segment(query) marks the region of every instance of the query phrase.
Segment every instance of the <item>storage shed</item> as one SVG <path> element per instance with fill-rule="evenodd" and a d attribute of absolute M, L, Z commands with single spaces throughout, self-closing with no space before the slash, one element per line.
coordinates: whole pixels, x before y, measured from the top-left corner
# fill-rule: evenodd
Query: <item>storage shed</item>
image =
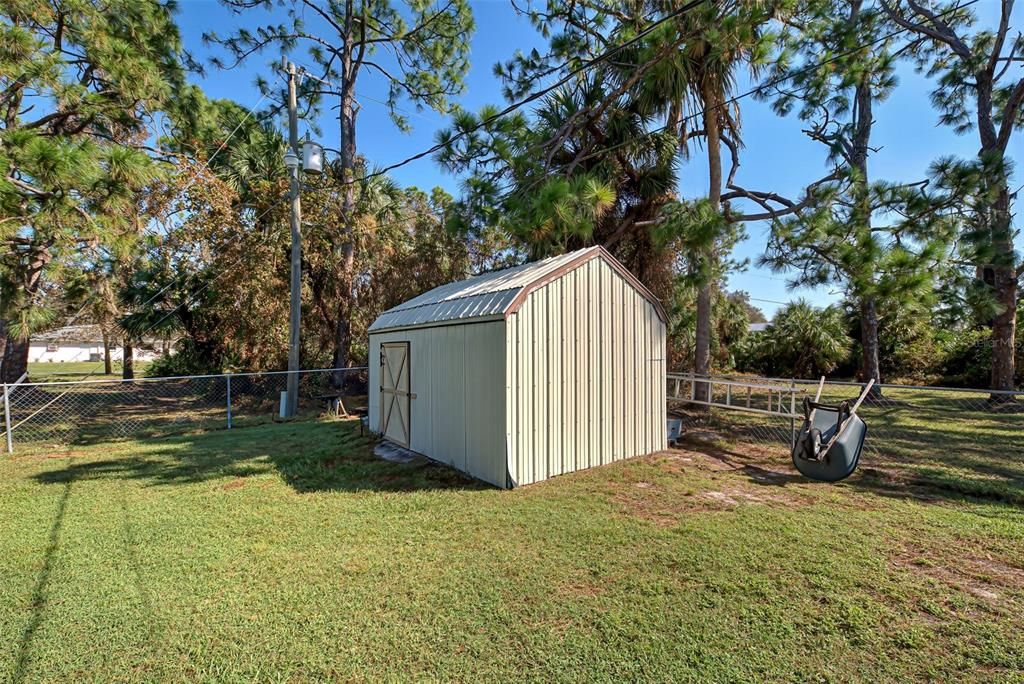
<path fill-rule="evenodd" d="M 369 424 L 387 439 L 502 488 L 537 482 L 554 476 L 664 449 L 666 445 L 665 378 L 666 315 L 660 303 L 634 276 L 602 247 L 592 247 L 517 267 L 489 273 L 441 286 L 384 312 L 369 328 Z"/>

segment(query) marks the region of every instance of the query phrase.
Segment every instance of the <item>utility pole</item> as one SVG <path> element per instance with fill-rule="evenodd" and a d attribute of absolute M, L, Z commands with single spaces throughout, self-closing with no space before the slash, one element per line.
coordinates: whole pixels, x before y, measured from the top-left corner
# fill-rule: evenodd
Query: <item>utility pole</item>
<path fill-rule="evenodd" d="M 297 76 L 295 63 L 288 62 L 288 86 L 289 146 L 291 154 L 295 156 L 295 163 L 289 165 L 290 179 L 291 279 L 289 333 L 289 342 L 286 417 L 294 417 L 297 412 L 300 360 L 301 294 L 301 218 L 300 183 L 301 163 L 299 157 L 297 108 Z"/>

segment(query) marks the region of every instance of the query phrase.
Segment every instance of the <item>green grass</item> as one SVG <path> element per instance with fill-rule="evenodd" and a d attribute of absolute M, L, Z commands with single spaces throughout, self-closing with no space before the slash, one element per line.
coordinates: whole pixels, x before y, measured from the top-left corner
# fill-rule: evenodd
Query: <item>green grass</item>
<path fill-rule="evenodd" d="M 754 457 L 738 448 L 698 447 L 619 463 L 509 492 L 482 487 L 437 464 L 400 465 L 375 460 L 352 422 L 325 420 L 101 444 L 61 452 L 23 451 L 0 467 L 0 681 L 257 681 L 432 679 L 778 681 L 1013 680 L 1024 678 L 1024 512 L 1000 498 L 968 497 L 944 488 L 898 490 L 861 475 L 835 487 L 804 482 L 780 459 Z"/>
<path fill-rule="evenodd" d="M 930 496 L 932 491 L 1002 500 L 1024 507 L 1024 395 L 1015 404 L 989 404 L 987 392 L 887 388 L 880 400 L 863 404 L 859 413 L 868 424 L 868 435 L 861 461 L 861 471 L 879 488 L 889 488 L 898 493 L 920 490 L 920 496 Z M 758 452 L 783 461 L 788 458 L 792 427 L 788 418 L 715 408 L 709 414 L 675 403 L 674 408 L 684 412 L 686 429 L 712 433 L 725 441 L 756 445 Z M 834 404 L 857 398 L 858 388 L 829 385 L 821 400 Z M 768 395 L 761 391 L 752 393 L 751 407 L 764 409 L 768 406 Z M 725 403 L 724 387 L 715 387 L 715 401 Z M 743 406 L 746 396 L 738 389 L 732 403 Z M 773 409 L 778 410 L 778 395 L 773 395 Z M 802 409 L 798 402 L 796 411 L 802 420 Z M 799 428 L 800 419 L 793 424 Z"/>
<path fill-rule="evenodd" d="M 29 382 L 65 382 L 88 379 L 115 379 L 121 377 L 121 366 L 119 362 L 114 364 L 114 373 L 108 376 L 104 373 L 104 367 L 102 362 L 45 362 L 28 364 Z M 135 361 L 134 370 L 137 377 L 144 376 L 148 362 Z"/>

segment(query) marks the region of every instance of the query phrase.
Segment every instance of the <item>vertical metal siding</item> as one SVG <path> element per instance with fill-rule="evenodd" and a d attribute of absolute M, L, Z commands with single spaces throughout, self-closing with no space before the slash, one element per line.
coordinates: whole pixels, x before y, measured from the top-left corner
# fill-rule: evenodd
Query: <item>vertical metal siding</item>
<path fill-rule="evenodd" d="M 601 354 L 603 346 L 600 333 L 602 316 L 602 291 L 596 263 L 592 262 L 587 264 L 588 283 L 585 295 L 589 298 L 585 305 L 588 310 L 588 326 L 581 339 L 588 339 L 588 376 L 591 380 L 592 386 L 588 404 L 590 413 L 590 430 L 588 434 L 588 447 L 582 459 L 584 468 L 597 464 L 592 459 L 599 455 L 599 451 L 603 442 L 603 424 L 600 419 L 602 394 Z"/>
<path fill-rule="evenodd" d="M 506 390 L 506 444 L 510 471 L 518 484 L 528 484 L 558 474 L 656 451 L 665 447 L 664 380 L 665 329 L 654 306 L 601 259 L 594 259 L 530 294 L 520 309 L 507 320 L 505 348 Z"/>
<path fill-rule="evenodd" d="M 465 425 L 465 411 L 464 326 L 447 326 L 431 329 L 431 364 L 425 371 L 431 374 L 432 393 L 430 403 L 431 417 L 434 427 L 434 435 L 428 455 L 438 460 L 461 470 L 465 470 L 465 436 L 457 437 L 452 433 Z"/>
<path fill-rule="evenodd" d="M 465 333 L 465 462 L 465 471 L 481 480 L 505 486 L 507 477 L 504 437 L 505 397 L 504 389 L 505 353 L 505 326 L 500 324 L 461 325 Z"/>
<path fill-rule="evenodd" d="M 379 422 L 379 348 L 383 341 L 410 341 L 410 391 L 417 395 L 411 401 L 411 425 L 410 448 L 435 460 L 449 464 L 482 480 L 502 487 L 506 486 L 505 405 L 506 395 L 505 322 L 493 322 L 398 330 L 371 334 L 369 342 L 369 372 L 368 403 L 370 424 L 375 429 Z"/>
<path fill-rule="evenodd" d="M 367 400 L 369 425 L 372 430 L 376 430 L 380 420 L 379 388 L 381 384 L 379 362 L 381 335 L 370 335 L 368 347 L 368 395 Z"/>
<path fill-rule="evenodd" d="M 518 377 L 518 355 L 510 353 L 518 347 L 519 333 L 518 326 L 508 325 L 505 331 L 505 346 L 504 350 L 505 368 L 505 374 L 503 380 L 505 402 L 504 441 L 504 460 L 507 465 L 507 475 L 510 484 L 519 482 L 520 475 L 517 469 L 518 465 L 511 456 L 518 447 L 518 433 L 512 428 L 519 423 L 519 405 L 517 399 L 517 392 L 513 392 L 512 378 Z"/>
<path fill-rule="evenodd" d="M 546 289 L 546 324 L 545 328 L 546 340 L 546 366 L 548 370 L 547 385 L 548 389 L 547 424 L 559 425 L 565 427 L 561 419 L 560 384 L 562 370 L 561 365 L 560 332 L 558 325 L 559 315 L 563 308 L 561 304 L 561 293 L 563 278 L 552 282 Z M 562 473 L 561 454 L 564 435 L 553 435 L 546 431 L 549 456 L 548 478 Z"/>
<path fill-rule="evenodd" d="M 410 448 L 421 453 L 427 453 L 422 449 L 430 449 L 433 442 L 434 423 L 432 419 L 432 374 L 429 370 L 433 361 L 432 346 L 432 337 L 425 331 L 409 331 L 411 365 L 410 370 L 410 392 L 417 394 L 416 398 L 410 400 L 411 426 L 411 435 Z M 425 401 L 420 401 L 419 397 L 426 397 Z"/>
<path fill-rule="evenodd" d="M 623 342 L 622 365 L 623 380 L 621 390 L 623 411 L 622 430 L 622 453 L 636 453 L 634 442 L 634 424 L 637 414 L 634 398 L 633 389 L 639 380 L 635 374 L 633 359 L 638 354 L 633 344 L 635 337 L 630 292 L 631 288 L 621 279 L 617 282 L 621 292 L 622 302 L 622 321 Z"/>
<path fill-rule="evenodd" d="M 588 463 L 588 465 L 600 465 L 607 461 L 612 442 L 611 424 L 605 419 L 608 398 L 609 382 L 614 372 L 613 358 L 610 352 L 612 326 L 610 320 L 612 309 L 611 289 L 607 280 L 595 273 L 595 285 L 597 292 L 597 311 L 598 319 L 596 331 L 598 343 L 593 369 L 598 387 L 598 402 L 596 408 L 595 419 L 598 425 L 596 436 L 598 441 L 592 452 L 594 458 L 599 460 L 595 463 Z"/>

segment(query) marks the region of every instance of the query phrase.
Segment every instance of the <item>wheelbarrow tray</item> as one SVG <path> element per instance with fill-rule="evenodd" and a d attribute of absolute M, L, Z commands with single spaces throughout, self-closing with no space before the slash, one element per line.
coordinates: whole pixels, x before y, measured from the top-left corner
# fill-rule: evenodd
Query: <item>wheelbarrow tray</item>
<path fill-rule="evenodd" d="M 815 411 L 810 421 L 806 421 L 797 437 L 792 454 L 793 464 L 801 474 L 812 479 L 829 482 L 834 482 L 844 479 L 853 473 L 857 466 L 867 432 L 867 426 L 856 413 L 846 421 L 842 433 L 820 460 L 809 460 L 798 455 L 800 444 L 810 430 L 815 428 L 821 432 L 821 441 L 824 445 L 836 435 L 838 411 L 819 407 Z"/>

